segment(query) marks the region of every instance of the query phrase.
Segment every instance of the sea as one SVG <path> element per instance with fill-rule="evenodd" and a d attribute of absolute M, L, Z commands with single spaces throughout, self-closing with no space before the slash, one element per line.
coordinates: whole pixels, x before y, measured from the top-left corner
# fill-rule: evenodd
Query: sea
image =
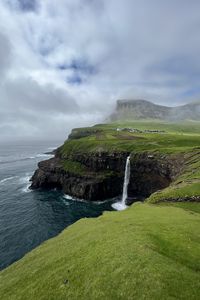
<path fill-rule="evenodd" d="M 113 211 L 112 205 L 115 200 L 108 200 L 102 203 L 100 202 L 95 203 L 89 202 L 79 199 L 75 199 L 57 190 L 29 190 L 30 179 L 37 167 L 38 162 L 42 160 L 49 159 L 53 155 L 45 153 L 51 152 L 59 145 L 58 142 L 46 142 L 38 142 L 14 144 L 0 144 L 0 271 L 20 259 L 27 253 L 45 241 L 57 235 L 63 230 L 78 220 L 82 218 L 98 217 L 105 211 Z"/>

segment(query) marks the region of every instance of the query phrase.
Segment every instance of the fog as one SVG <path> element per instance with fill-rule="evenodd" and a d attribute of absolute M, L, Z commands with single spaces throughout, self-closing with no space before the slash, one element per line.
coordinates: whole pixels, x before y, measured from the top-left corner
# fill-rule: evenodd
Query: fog
<path fill-rule="evenodd" d="M 0 2 L 0 73 L 1 77 L 0 86 L 0 131 L 1 141 L 40 140 L 65 140 L 72 127 L 86 126 L 104 121 L 114 109 L 116 100 L 122 98 L 140 98 L 152 101 L 159 104 L 174 106 L 200 99 L 200 62 L 199 58 L 200 48 L 200 1 L 172 0 L 167 1 L 153 0 L 59 0 L 59 5 L 57 0 L 6 0 Z"/>

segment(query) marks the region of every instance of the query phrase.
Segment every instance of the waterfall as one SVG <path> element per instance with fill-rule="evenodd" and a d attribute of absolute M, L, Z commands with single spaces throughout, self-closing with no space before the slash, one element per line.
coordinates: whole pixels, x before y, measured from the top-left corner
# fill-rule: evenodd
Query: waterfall
<path fill-rule="evenodd" d="M 130 156 L 128 156 L 126 160 L 126 164 L 124 178 L 123 189 L 122 200 L 119 202 L 113 204 L 112 207 L 117 210 L 122 210 L 126 209 L 127 205 L 126 207 L 126 200 L 128 196 L 128 188 L 130 177 Z"/>
<path fill-rule="evenodd" d="M 128 196 L 128 188 L 130 177 L 130 156 L 128 156 L 126 162 L 125 172 L 124 179 L 123 189 L 122 202 L 125 206 L 126 204 L 126 200 Z"/>

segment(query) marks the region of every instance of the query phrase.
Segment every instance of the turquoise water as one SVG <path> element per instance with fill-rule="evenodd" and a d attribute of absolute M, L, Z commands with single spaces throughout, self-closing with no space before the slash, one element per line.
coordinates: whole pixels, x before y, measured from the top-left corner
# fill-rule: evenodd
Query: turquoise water
<path fill-rule="evenodd" d="M 30 184 L 29 180 L 31 176 L 36 168 L 39 161 L 50 158 L 51 157 L 43 153 L 50 151 L 58 145 L 55 143 L 47 143 L 30 145 L 1 145 L 0 148 L 0 270 L 6 267 L 22 257 L 28 252 L 46 240 L 57 235 L 65 228 L 81 218 L 88 217 L 96 217 L 102 214 L 103 211 L 109 210 L 113 210 L 111 206 L 112 201 L 108 201 L 98 204 L 75 200 L 63 194 L 59 191 L 54 190 L 48 191 L 32 191 L 28 189 Z"/>

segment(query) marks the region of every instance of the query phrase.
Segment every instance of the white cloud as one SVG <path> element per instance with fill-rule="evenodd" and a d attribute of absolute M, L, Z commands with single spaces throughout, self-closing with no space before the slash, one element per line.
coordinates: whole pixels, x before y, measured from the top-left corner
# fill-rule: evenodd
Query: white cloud
<path fill-rule="evenodd" d="M 22 134 L 33 136 L 40 134 L 46 136 L 53 126 L 55 132 L 64 138 L 65 133 L 74 126 L 79 126 L 102 120 L 107 116 L 112 109 L 117 98 L 124 97 L 140 97 L 167 104 L 183 103 L 199 97 L 200 63 L 199 57 L 200 49 L 200 2 L 196 0 L 189 1 L 183 0 L 173 0 L 166 1 L 154 0 L 150 1 L 146 0 L 59 0 L 59 5 L 57 0 L 31 1 L 18 0 L 12 1 L 8 0 L 0 3 L 0 72 L 2 79 L 0 86 L 0 100 L 1 110 L 0 131 L 5 138 L 16 134 L 14 129 Z"/>

